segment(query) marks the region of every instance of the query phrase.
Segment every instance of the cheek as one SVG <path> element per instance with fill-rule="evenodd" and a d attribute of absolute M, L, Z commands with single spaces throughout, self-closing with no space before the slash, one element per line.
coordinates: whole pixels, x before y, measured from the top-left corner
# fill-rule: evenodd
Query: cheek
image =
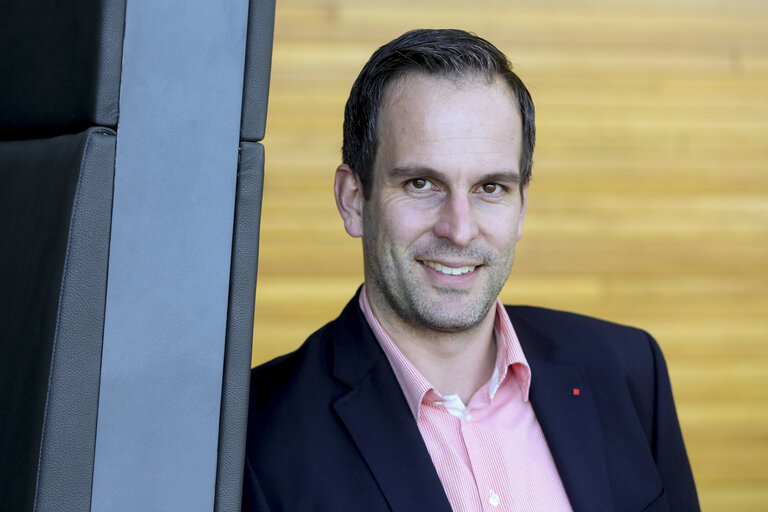
<path fill-rule="evenodd" d="M 391 240 L 400 245 L 409 245 L 431 229 L 433 214 L 432 208 L 425 208 L 423 202 L 404 200 L 394 200 L 383 204 L 380 213 L 379 230 Z"/>
<path fill-rule="evenodd" d="M 502 211 L 489 211 L 480 218 L 479 223 L 481 231 L 488 242 L 499 249 L 511 247 L 519 240 L 521 216 L 515 211 L 510 212 L 509 208 Z"/>

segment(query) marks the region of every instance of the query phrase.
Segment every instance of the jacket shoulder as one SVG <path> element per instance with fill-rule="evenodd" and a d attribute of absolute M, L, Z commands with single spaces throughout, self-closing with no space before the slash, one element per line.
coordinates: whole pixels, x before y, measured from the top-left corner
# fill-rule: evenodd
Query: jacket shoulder
<path fill-rule="evenodd" d="M 662 353 L 655 340 L 644 330 L 575 313 L 530 306 L 510 306 L 507 310 L 526 357 L 542 358 L 558 364 L 576 364 L 587 379 L 602 387 L 625 387 L 637 408 L 645 417 L 651 417 L 656 384 L 660 372 L 666 376 L 666 368 Z"/>
<path fill-rule="evenodd" d="M 505 306 L 514 328 L 521 338 L 535 338 L 550 349 L 568 353 L 575 352 L 584 357 L 610 353 L 622 359 L 642 358 L 647 359 L 658 347 L 654 339 L 644 330 L 634 327 L 575 313 L 532 306 Z"/>
<path fill-rule="evenodd" d="M 305 386 L 313 386 L 311 380 L 316 380 L 317 375 L 330 375 L 330 357 L 329 353 L 331 322 L 319 329 L 309 336 L 299 348 L 292 352 L 275 358 L 252 369 L 250 377 L 250 388 L 251 408 L 259 408 L 268 402 L 277 403 L 290 397 L 291 393 L 302 393 Z"/>
<path fill-rule="evenodd" d="M 594 317 L 572 312 L 526 305 L 504 305 L 511 319 L 515 318 L 530 323 L 534 323 L 541 326 L 547 326 L 552 329 L 563 329 L 576 328 L 592 334 L 600 334 L 604 332 L 622 332 L 627 333 L 632 331 L 636 334 L 648 335 L 642 329 Z"/>

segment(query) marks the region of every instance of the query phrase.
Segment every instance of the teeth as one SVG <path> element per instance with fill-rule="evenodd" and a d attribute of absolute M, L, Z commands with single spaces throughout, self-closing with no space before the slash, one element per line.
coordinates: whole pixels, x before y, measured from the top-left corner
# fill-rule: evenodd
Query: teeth
<path fill-rule="evenodd" d="M 434 269 L 444 274 L 451 275 L 460 275 L 465 274 L 471 272 L 475 270 L 476 266 L 464 266 L 455 268 L 442 265 L 442 264 L 430 261 L 421 261 L 424 265 Z"/>

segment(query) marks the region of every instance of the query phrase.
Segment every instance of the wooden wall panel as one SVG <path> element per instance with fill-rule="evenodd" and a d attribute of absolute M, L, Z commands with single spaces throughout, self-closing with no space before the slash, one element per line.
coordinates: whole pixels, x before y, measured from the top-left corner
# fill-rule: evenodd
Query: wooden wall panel
<path fill-rule="evenodd" d="M 420 27 L 458 27 L 490 39 L 508 55 L 532 92 L 537 108 L 538 141 L 525 235 L 519 246 L 515 269 L 501 296 L 505 301 L 561 308 L 640 326 L 654 334 L 666 355 L 703 508 L 710 511 L 768 511 L 768 143 L 768 4 L 757 0 L 607 1 L 439 1 L 279 0 L 277 9 L 272 80 L 266 142 L 267 158 L 253 360 L 254 365 L 296 348 L 311 332 L 337 314 L 362 280 L 360 242 L 346 236 L 332 197 L 333 172 L 340 160 L 342 109 L 353 80 L 374 49 L 408 29 Z"/>

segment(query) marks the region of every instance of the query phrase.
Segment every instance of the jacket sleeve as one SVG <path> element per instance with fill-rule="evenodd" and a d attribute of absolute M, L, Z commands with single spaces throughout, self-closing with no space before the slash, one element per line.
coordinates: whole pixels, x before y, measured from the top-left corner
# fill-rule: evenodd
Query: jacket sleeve
<path fill-rule="evenodd" d="M 665 489 L 665 494 L 670 510 L 686 512 L 700 510 L 694 481 L 677 416 L 665 360 L 657 343 L 652 337 L 648 336 L 653 356 L 655 380 L 654 385 L 654 408 L 652 448 L 654 458 Z"/>
<path fill-rule="evenodd" d="M 242 500 L 242 512 L 271 512 L 266 499 L 247 456 L 246 455 L 245 464 Z"/>

